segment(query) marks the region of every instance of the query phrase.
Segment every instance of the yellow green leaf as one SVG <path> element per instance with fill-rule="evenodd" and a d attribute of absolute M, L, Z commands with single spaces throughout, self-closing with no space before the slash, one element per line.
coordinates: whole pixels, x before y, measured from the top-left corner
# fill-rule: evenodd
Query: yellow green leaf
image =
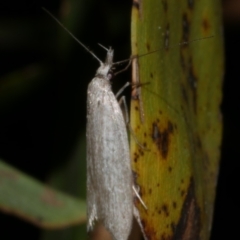
<path fill-rule="evenodd" d="M 222 81 L 223 75 L 223 46 L 220 1 L 158 1 L 134 0 L 132 12 L 132 55 L 139 55 L 159 49 L 161 50 L 156 53 L 141 57 L 133 64 L 133 82 L 138 82 L 137 75 L 141 84 L 141 96 L 137 88 L 133 93 L 131 107 L 131 125 L 138 141 L 142 144 L 143 148 L 132 139 L 131 144 L 133 167 L 143 200 L 147 206 L 147 211 L 138 202 L 137 206 L 140 212 L 144 230 L 148 239 L 208 239 L 210 235 L 219 163 L 222 128 L 222 122 L 220 110 Z M 212 38 L 191 42 L 192 40 L 212 36 Z M 182 42 L 188 42 L 188 44 L 175 45 Z"/>

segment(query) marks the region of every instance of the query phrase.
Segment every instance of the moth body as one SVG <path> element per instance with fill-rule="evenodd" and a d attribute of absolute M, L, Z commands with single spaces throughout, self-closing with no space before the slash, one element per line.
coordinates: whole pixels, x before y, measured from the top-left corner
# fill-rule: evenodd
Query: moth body
<path fill-rule="evenodd" d="M 107 53 L 107 57 L 106 62 L 101 64 L 97 71 L 95 76 L 88 86 L 87 98 L 87 199 L 88 231 L 93 228 L 95 220 L 102 221 L 107 230 L 109 230 L 116 240 L 127 240 L 131 230 L 132 225 L 134 204 L 133 203 L 133 177 L 131 168 L 129 146 L 125 121 L 121 109 L 115 96 L 112 91 L 110 82 L 113 57 L 113 50 L 110 48 Z"/>

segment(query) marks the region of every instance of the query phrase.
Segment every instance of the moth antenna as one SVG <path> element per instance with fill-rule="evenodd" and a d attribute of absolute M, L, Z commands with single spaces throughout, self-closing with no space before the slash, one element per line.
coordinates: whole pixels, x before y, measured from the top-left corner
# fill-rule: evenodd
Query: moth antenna
<path fill-rule="evenodd" d="M 131 56 L 129 59 L 126 59 L 113 63 L 113 65 L 116 65 L 124 63 L 129 61 L 130 60 L 152 54 L 161 50 L 165 49 L 166 48 L 165 47 L 155 50 L 149 52 L 144 54 Z M 215 36 L 213 35 L 205 37 L 204 37 L 191 40 L 187 42 L 186 41 L 178 43 L 179 44 L 173 45 L 167 49 L 171 49 L 178 46 L 188 45 L 188 44 L 199 41 L 204 40 L 211 38 L 212 38 Z"/>
<path fill-rule="evenodd" d="M 69 34 L 74 40 L 78 43 L 88 52 L 101 64 L 102 64 L 102 61 L 87 47 L 80 41 L 75 37 L 73 33 L 68 30 L 56 17 L 46 9 L 43 7 L 42 6 L 43 11 L 44 11 L 53 19 Z"/>
<path fill-rule="evenodd" d="M 101 44 L 99 42 L 98 45 L 107 51 L 108 51 L 110 50 Z"/>

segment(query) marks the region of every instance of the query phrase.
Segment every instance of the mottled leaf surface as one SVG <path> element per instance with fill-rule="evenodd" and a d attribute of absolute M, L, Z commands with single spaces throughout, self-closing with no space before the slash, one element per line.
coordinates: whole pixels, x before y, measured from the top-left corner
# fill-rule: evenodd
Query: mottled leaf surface
<path fill-rule="evenodd" d="M 132 94 L 131 117 L 131 125 L 138 140 L 144 147 L 139 146 L 133 138 L 131 142 L 132 161 L 137 183 L 140 187 L 140 194 L 148 207 L 146 211 L 139 202 L 137 204 L 148 239 L 208 239 L 210 235 L 219 163 L 222 128 L 222 119 L 220 109 L 223 72 L 223 46 L 220 1 L 143 1 L 134 1 L 132 12 L 132 55 L 139 55 L 159 49 L 161 50 L 156 53 L 141 57 L 133 63 L 133 82 L 141 82 L 141 89 L 135 89 Z M 195 39 L 203 38 L 213 36 L 208 39 L 190 42 Z M 188 42 L 189 44 L 176 45 L 183 42 Z"/>

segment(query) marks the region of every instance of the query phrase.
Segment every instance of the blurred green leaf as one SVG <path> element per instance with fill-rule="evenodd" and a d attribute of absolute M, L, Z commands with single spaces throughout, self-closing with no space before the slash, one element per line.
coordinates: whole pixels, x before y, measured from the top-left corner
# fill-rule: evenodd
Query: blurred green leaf
<path fill-rule="evenodd" d="M 86 209 L 85 201 L 81 201 L 62 193 L 42 184 L 30 177 L 11 167 L 0 160 L 0 210 L 20 217 L 27 220 L 40 227 L 52 229 L 61 228 L 82 223 L 85 221 Z"/>

